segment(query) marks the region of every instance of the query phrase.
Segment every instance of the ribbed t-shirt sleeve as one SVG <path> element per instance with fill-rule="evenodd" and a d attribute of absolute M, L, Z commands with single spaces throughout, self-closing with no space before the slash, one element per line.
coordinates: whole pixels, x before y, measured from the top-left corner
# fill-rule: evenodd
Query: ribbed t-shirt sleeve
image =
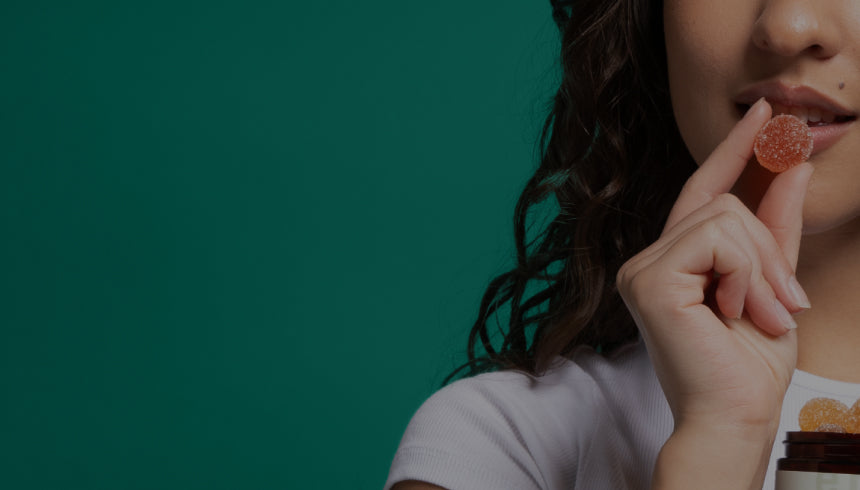
<path fill-rule="evenodd" d="M 421 480 L 453 490 L 464 489 L 476 490 L 487 489 L 539 489 L 549 487 L 529 447 L 535 445 L 533 439 L 538 436 L 530 425 L 536 415 L 516 401 L 529 391 L 527 377 L 513 373 L 497 373 L 489 378 L 461 380 L 439 391 L 423 404 L 409 424 L 394 459 L 385 489 L 402 480 Z M 565 448 L 563 457 L 576 462 L 576 454 Z"/>

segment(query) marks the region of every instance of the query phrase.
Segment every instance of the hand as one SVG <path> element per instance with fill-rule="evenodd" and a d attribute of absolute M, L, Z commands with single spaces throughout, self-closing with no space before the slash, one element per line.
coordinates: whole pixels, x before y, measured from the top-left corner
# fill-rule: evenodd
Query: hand
<path fill-rule="evenodd" d="M 808 162 L 776 176 L 767 190 L 755 214 L 729 192 L 750 159 L 755 134 L 771 116 L 770 106 L 763 100 L 754 105 L 685 185 L 673 208 L 660 239 L 627 262 L 617 274 L 618 287 L 641 332 L 674 417 L 676 428 L 715 431 L 753 439 L 775 435 L 782 403 L 796 363 L 796 337 L 792 329 L 797 326 L 790 315 L 808 307 L 808 300 L 794 277 L 802 225 L 802 206 L 812 169 Z"/>

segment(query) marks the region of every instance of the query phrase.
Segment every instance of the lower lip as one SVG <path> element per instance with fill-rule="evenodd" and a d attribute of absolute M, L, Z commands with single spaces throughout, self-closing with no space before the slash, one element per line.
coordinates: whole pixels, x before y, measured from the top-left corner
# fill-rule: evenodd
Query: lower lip
<path fill-rule="evenodd" d="M 854 124 L 856 120 L 853 120 L 840 123 L 835 123 L 819 126 L 809 126 L 813 137 L 813 149 L 812 154 L 813 156 L 820 152 L 825 150 L 837 142 L 850 128 Z"/>

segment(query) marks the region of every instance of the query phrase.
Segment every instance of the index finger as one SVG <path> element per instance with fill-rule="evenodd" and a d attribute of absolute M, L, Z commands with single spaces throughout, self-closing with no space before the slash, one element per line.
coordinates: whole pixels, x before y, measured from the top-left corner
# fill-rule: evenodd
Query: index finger
<path fill-rule="evenodd" d="M 686 182 L 668 217 L 664 230 L 668 230 L 689 214 L 712 200 L 719 195 L 729 192 L 743 171 L 752 156 L 754 140 L 757 132 L 771 117 L 771 106 L 762 98 L 753 105 L 702 165 Z"/>

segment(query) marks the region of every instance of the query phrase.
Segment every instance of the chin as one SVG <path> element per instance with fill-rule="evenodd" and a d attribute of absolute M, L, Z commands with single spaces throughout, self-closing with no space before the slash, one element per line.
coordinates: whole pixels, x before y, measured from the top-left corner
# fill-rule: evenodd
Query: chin
<path fill-rule="evenodd" d="M 813 235 L 825 233 L 836 229 L 845 227 L 850 224 L 850 227 L 857 229 L 860 224 L 860 219 L 853 215 L 845 215 L 835 216 L 823 209 L 807 205 L 811 203 L 807 201 L 804 208 L 803 225 L 803 235 Z"/>
<path fill-rule="evenodd" d="M 837 188 L 833 185 L 825 185 L 827 179 L 822 180 L 814 173 L 804 202 L 803 217 L 803 233 L 808 235 L 824 233 L 838 229 L 860 231 L 860 198 L 853 189 L 853 185 L 841 185 Z"/>
<path fill-rule="evenodd" d="M 817 192 L 815 186 L 815 174 L 804 203 L 803 220 L 803 235 L 810 235 L 823 233 L 844 227 L 849 224 L 855 229 L 860 231 L 860 217 L 855 210 L 860 208 L 860 202 L 855 206 L 846 206 L 833 192 Z M 742 174 L 732 191 L 747 207 L 755 212 L 764 194 L 772 182 L 776 175 L 758 165 L 755 161 L 751 161 Z"/>

